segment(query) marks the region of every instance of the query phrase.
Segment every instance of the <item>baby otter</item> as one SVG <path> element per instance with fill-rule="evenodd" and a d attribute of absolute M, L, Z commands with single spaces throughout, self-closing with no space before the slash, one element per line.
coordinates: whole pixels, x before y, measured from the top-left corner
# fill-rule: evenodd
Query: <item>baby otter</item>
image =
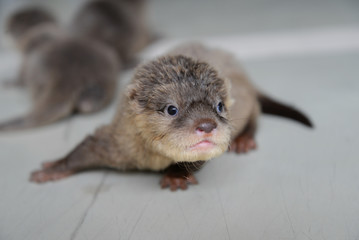
<path fill-rule="evenodd" d="M 83 5 L 75 16 L 71 26 L 74 34 L 87 37 L 105 44 L 113 49 L 117 56 L 123 64 L 128 66 L 131 65 L 134 60 L 135 55 L 151 41 L 155 38 L 151 35 L 147 26 L 145 14 L 146 4 L 146 0 L 94 0 L 88 2 Z"/>
<path fill-rule="evenodd" d="M 189 183 L 197 183 L 193 173 L 206 161 L 222 154 L 231 146 L 231 150 L 238 153 L 247 151 L 256 147 L 254 139 L 257 119 L 261 111 L 276 114 L 296 120 L 309 127 L 313 126 L 308 118 L 295 109 L 270 99 L 262 94 L 251 84 L 235 59 L 228 53 L 220 50 L 210 49 L 199 44 L 189 44 L 179 47 L 164 56 L 149 62 L 137 68 L 134 76 L 121 100 L 117 114 L 111 124 L 99 128 L 93 135 L 89 136 L 69 154 L 60 160 L 44 164 L 42 169 L 31 174 L 30 180 L 38 183 L 61 179 L 80 171 L 97 167 L 109 167 L 125 170 L 133 169 L 158 171 L 164 170 L 165 174 L 160 184 L 164 188 L 169 186 L 171 190 L 186 189 Z"/>
<path fill-rule="evenodd" d="M 115 56 L 108 47 L 90 39 L 70 36 L 56 24 L 55 18 L 45 11 L 38 8 L 30 8 L 18 11 L 10 17 L 7 25 L 8 31 L 15 40 L 18 47 L 23 52 L 23 61 L 17 81 L 17 85 L 22 85 L 30 90 L 33 101 L 33 109 L 25 116 L 14 119 L 4 123 L 0 123 L 0 131 L 15 130 L 29 128 L 47 124 L 68 116 L 74 112 L 87 113 L 99 111 L 108 105 L 114 96 L 119 64 Z"/>
<path fill-rule="evenodd" d="M 50 23 L 55 24 L 56 20 L 51 14 L 44 9 L 37 7 L 29 8 L 17 12 L 10 16 L 7 22 L 6 30 L 13 38 L 17 40 L 24 39 L 29 30 L 33 28 L 42 24 L 48 24 Z M 21 41 L 17 41 L 17 43 L 21 43 Z M 22 47 L 18 46 L 20 49 Z"/>

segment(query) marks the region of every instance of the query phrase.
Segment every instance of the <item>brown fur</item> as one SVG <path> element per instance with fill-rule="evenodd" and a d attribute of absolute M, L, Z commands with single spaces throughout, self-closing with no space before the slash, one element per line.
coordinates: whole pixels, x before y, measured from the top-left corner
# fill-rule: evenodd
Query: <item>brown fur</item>
<path fill-rule="evenodd" d="M 30 91 L 34 102 L 33 108 L 28 115 L 0 124 L 0 131 L 23 129 L 33 127 L 44 125 L 68 116 L 74 112 L 87 113 L 99 111 L 109 104 L 113 98 L 116 85 L 116 80 L 118 72 L 118 62 L 116 58 L 109 48 L 89 39 L 69 36 L 55 24 L 51 21 L 37 25 L 31 25 L 31 28 L 26 28 L 25 34 L 20 34 L 21 38 L 17 35 L 13 36 L 23 51 L 23 60 L 19 76 L 17 80 L 19 84 L 27 87 Z M 12 17 L 9 26 L 18 26 L 22 25 L 22 18 Z M 34 12 L 31 10 L 28 15 Z M 40 14 L 37 10 L 36 14 Z"/>
<path fill-rule="evenodd" d="M 76 15 L 71 26 L 73 30 L 74 34 L 91 38 L 105 44 L 109 47 L 113 48 L 121 62 L 127 65 L 131 65 L 131 61 L 133 61 L 135 54 L 149 43 L 152 39 L 146 23 L 145 10 L 146 1 L 142 0 L 94 0 L 86 3 L 79 11 Z"/>
<path fill-rule="evenodd" d="M 237 62 L 230 54 L 220 50 L 210 49 L 198 44 L 192 44 L 179 47 L 164 56 L 138 67 L 132 80 L 122 97 L 117 114 L 111 124 L 98 129 L 91 138 L 97 139 L 98 143 L 89 148 L 77 147 L 74 152 L 86 154 L 79 159 L 83 164 L 74 168 L 68 167 L 69 163 L 60 163 L 70 161 L 68 157 L 56 162 L 72 173 L 100 165 L 124 170 L 131 169 L 147 169 L 156 171 L 167 169 L 165 176 L 161 182 L 162 187 L 170 187 L 172 191 L 180 188 L 185 189 L 188 183 L 197 183 L 192 172 L 201 166 L 204 162 L 225 152 L 228 148 L 231 142 L 234 143 L 236 152 L 252 149 L 256 127 L 256 121 L 260 111 L 257 91 L 250 82 Z M 44 182 L 68 176 L 66 171 L 61 177 L 61 171 L 50 167 L 34 172 L 31 177 L 31 181 Z M 205 139 L 216 145 L 203 151 L 193 146 Z M 170 105 L 177 107 L 178 111 L 177 115 L 171 116 L 167 110 Z M 219 102 L 223 102 L 223 111 L 218 111 Z M 87 162 L 95 157 L 97 161 L 91 161 L 91 167 Z"/>

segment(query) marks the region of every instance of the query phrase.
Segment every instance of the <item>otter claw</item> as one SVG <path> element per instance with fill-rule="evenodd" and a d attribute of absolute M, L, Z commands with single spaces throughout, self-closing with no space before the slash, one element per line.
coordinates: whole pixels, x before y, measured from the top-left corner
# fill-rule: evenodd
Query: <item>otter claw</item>
<path fill-rule="evenodd" d="M 188 184 L 198 184 L 198 182 L 194 176 L 195 175 L 190 174 L 187 176 L 170 174 L 166 174 L 162 179 L 160 183 L 163 189 L 169 187 L 171 191 L 175 191 L 180 188 L 180 189 L 185 190 L 188 188 Z"/>

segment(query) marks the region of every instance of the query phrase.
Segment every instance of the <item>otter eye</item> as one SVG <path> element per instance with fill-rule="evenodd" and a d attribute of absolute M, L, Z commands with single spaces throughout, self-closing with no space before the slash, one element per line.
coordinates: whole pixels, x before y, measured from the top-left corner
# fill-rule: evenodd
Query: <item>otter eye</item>
<path fill-rule="evenodd" d="M 171 105 L 167 107 L 167 113 L 172 116 L 174 116 L 178 114 L 178 110 L 175 106 Z"/>
<path fill-rule="evenodd" d="M 216 108 L 217 112 L 220 113 L 224 110 L 223 109 L 224 106 L 222 102 L 219 102 Z"/>

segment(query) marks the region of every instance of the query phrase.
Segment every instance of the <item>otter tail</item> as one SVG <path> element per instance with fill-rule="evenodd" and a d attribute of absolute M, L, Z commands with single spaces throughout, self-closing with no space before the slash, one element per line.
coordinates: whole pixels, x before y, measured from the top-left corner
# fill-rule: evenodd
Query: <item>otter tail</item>
<path fill-rule="evenodd" d="M 28 114 L 24 116 L 16 118 L 6 122 L 0 123 L 0 132 L 29 129 L 30 128 L 43 126 L 70 115 L 74 109 L 74 104 L 70 101 L 54 103 L 42 101 L 40 104 L 36 104 L 34 110 Z"/>
<path fill-rule="evenodd" d="M 314 127 L 313 126 L 313 125 L 309 118 L 298 110 L 290 106 L 284 104 L 272 99 L 269 97 L 259 93 L 258 97 L 261 107 L 263 113 L 268 114 L 275 115 L 294 120 L 310 128 Z"/>

